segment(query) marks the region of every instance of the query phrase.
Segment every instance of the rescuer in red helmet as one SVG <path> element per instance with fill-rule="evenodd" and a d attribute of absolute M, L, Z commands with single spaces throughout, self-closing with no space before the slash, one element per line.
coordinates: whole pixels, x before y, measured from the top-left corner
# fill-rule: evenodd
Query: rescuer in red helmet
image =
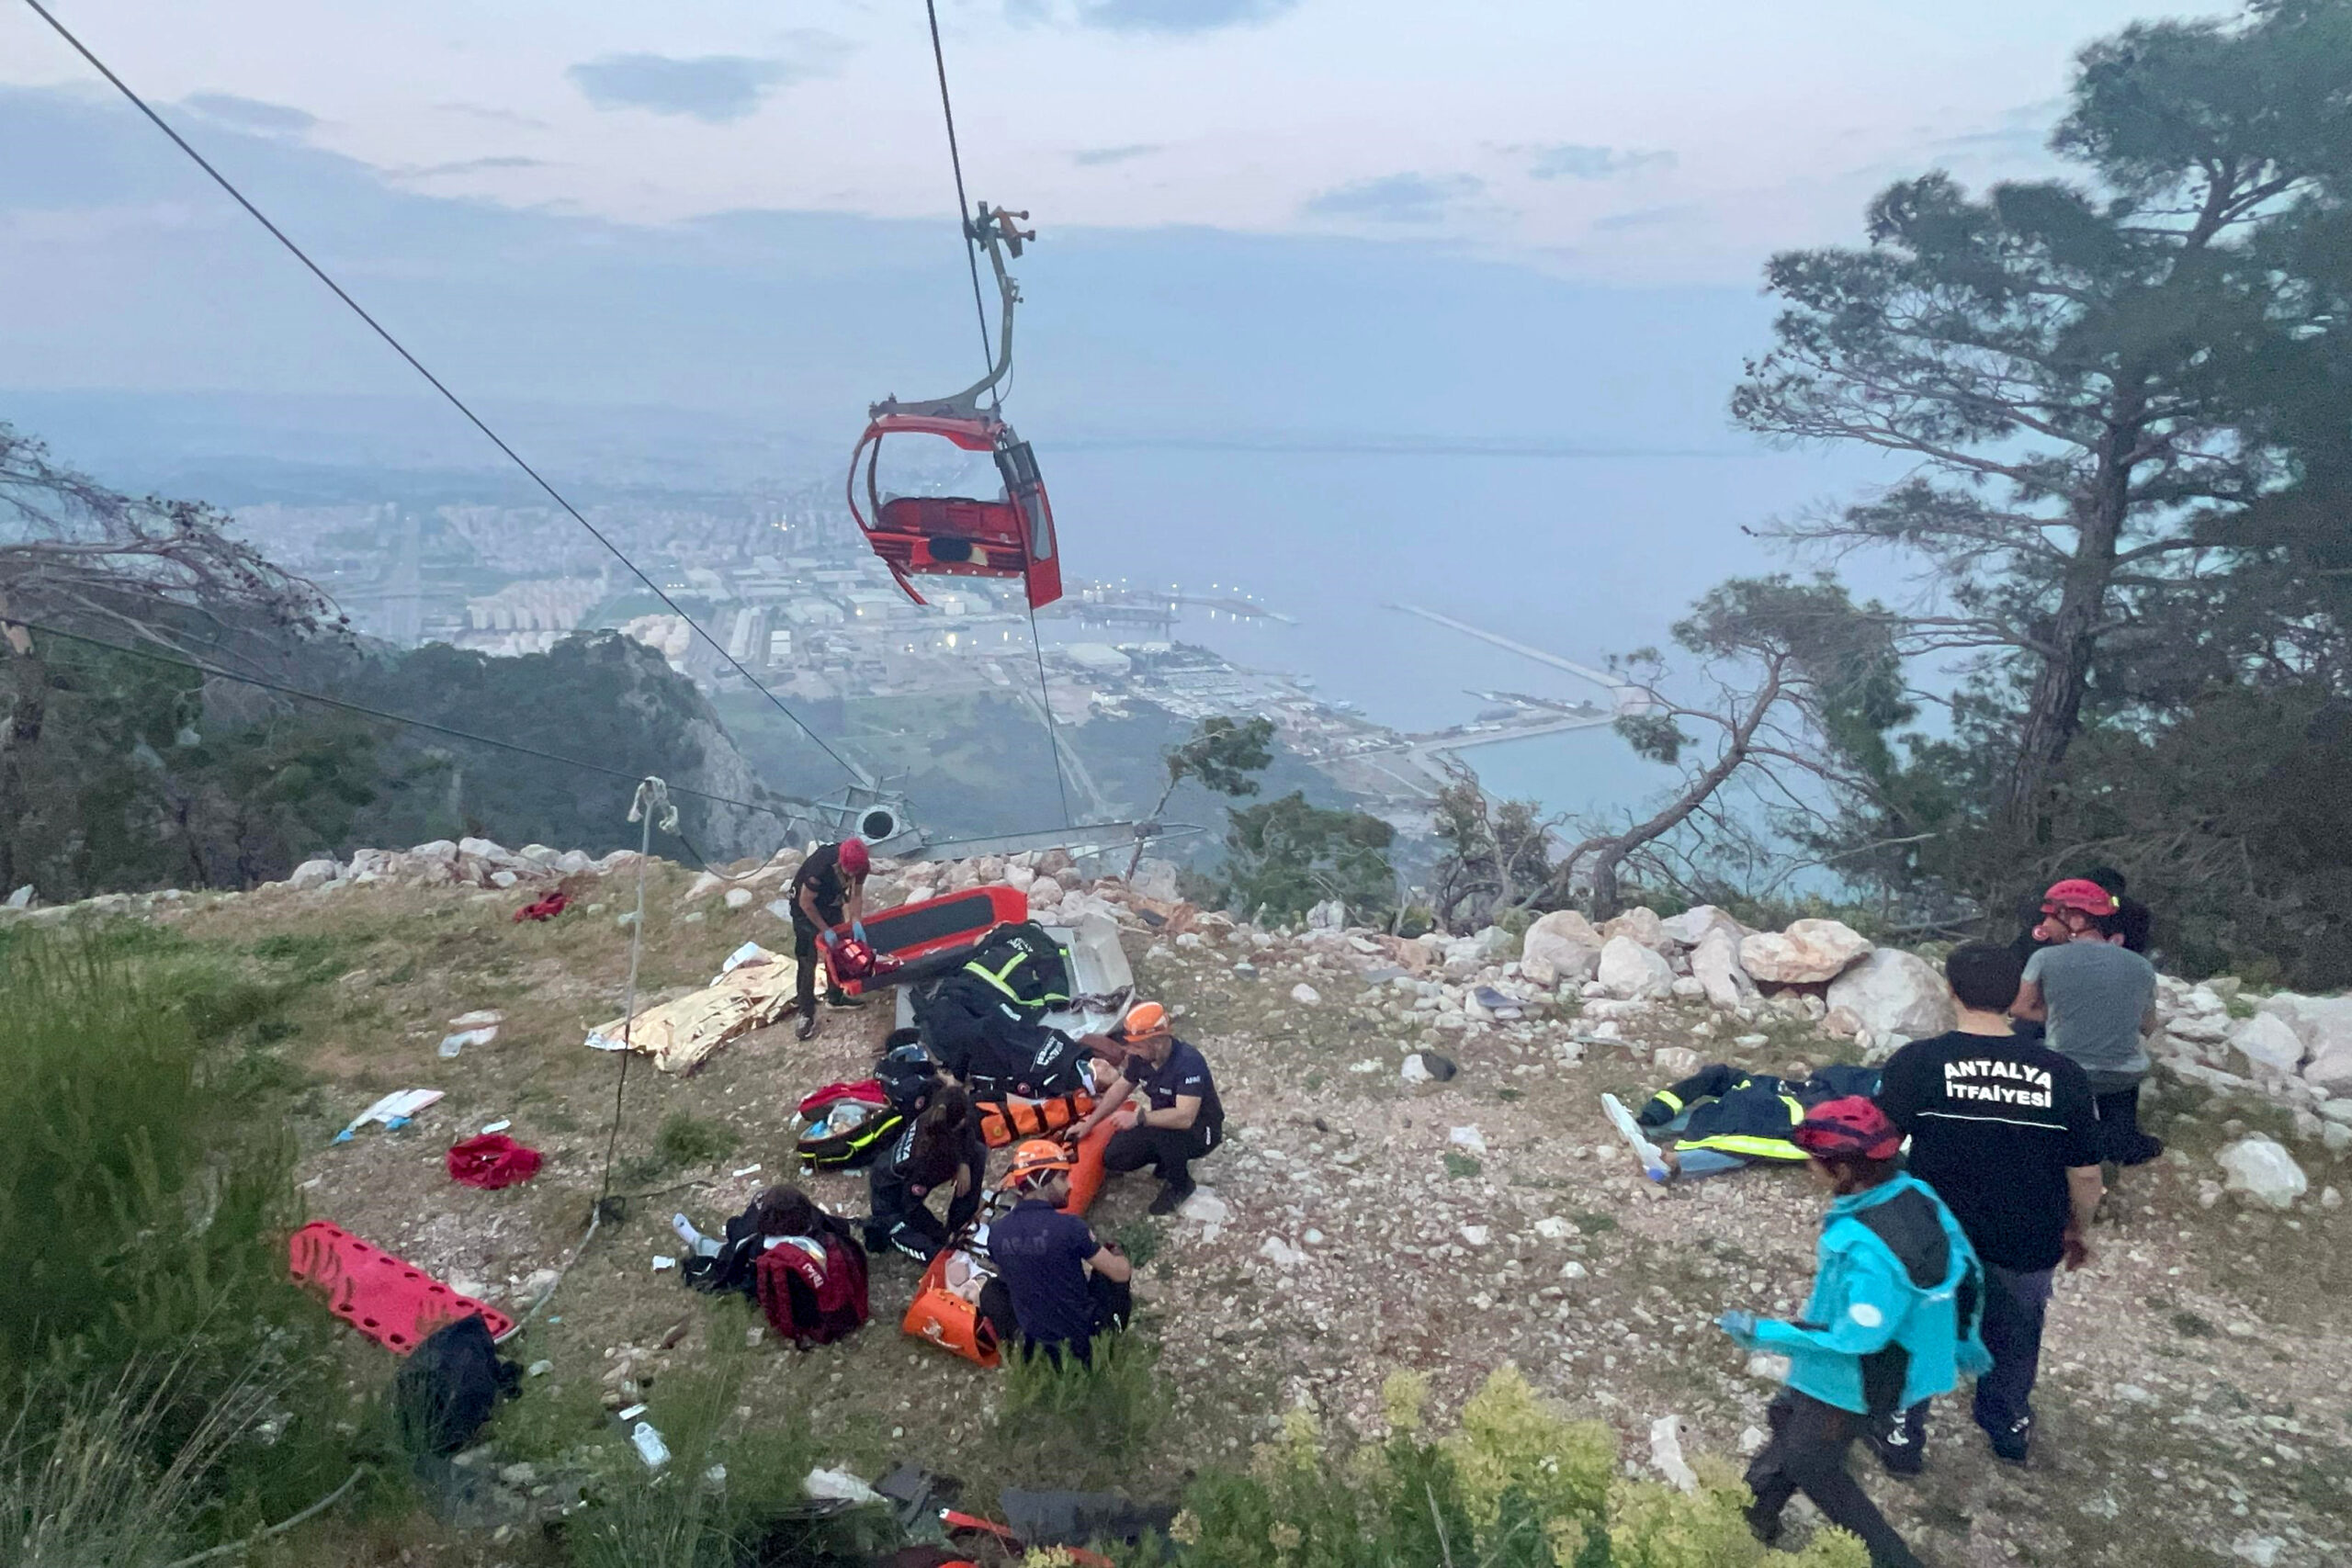
<path fill-rule="evenodd" d="M 1770 1438 L 1747 1470 L 1749 1526 L 1769 1546 L 1779 1538 L 1784 1506 L 1802 1490 L 1828 1520 L 1862 1540 L 1873 1568 L 1922 1568 L 1918 1560 L 1845 1468 L 1846 1451 L 1870 1423 L 1951 1390 L 1961 1376 L 1979 1374 L 1991 1364 L 1977 1331 L 1983 1293 L 1981 1266 L 1964 1233 L 1932 1190 L 1900 1169 L 1901 1132 L 1870 1100 L 1848 1096 L 1814 1106 L 1791 1132 L 1790 1140 L 1807 1154 L 1809 1168 L 1834 1194 L 1819 1239 L 1815 1281 L 1803 1313 L 1793 1320 L 1765 1320 L 1747 1311 L 1726 1311 L 1716 1322 L 1740 1347 L 1788 1357 L 1786 1385 L 1770 1408 Z"/>
<path fill-rule="evenodd" d="M 2164 1145 L 2141 1131 L 2136 1118 L 2140 1085 L 2152 1068 L 2142 1038 L 2156 1029 L 2155 971 L 2148 960 L 2124 947 L 2122 901 L 2097 883 L 2077 877 L 2051 886 L 2042 900 L 2046 931 L 2064 940 L 2036 952 L 2028 962 L 2012 1015 L 2018 1020 L 2046 1021 L 2049 1046 L 2083 1067 L 2098 1102 L 2102 1159 L 2118 1166 L 2143 1164 L 2160 1156 Z"/>
<path fill-rule="evenodd" d="M 820 844 L 808 854 L 792 881 L 790 893 L 797 975 L 797 1004 L 801 1018 L 795 1033 L 804 1042 L 817 1032 L 816 976 L 820 943 L 831 947 L 838 939 L 836 928 L 847 922 L 851 935 L 863 944 L 867 942 L 862 922 L 864 886 L 872 864 L 864 840 L 853 836 L 836 843 Z M 829 987 L 828 1001 L 842 1006 L 847 998 Z"/>

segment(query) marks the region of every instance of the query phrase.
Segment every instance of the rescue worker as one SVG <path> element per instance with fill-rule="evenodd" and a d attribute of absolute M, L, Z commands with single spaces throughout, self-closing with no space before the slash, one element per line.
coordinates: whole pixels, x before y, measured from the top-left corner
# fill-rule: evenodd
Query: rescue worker
<path fill-rule="evenodd" d="M 1723 1313 L 1717 1325 L 1745 1349 L 1786 1356 L 1790 1364 L 1785 1386 L 1770 1409 L 1770 1438 L 1746 1472 L 1754 1499 L 1747 1513 L 1751 1529 L 1768 1546 L 1777 1541 L 1787 1501 L 1802 1490 L 1827 1520 L 1861 1539 L 1873 1568 L 1923 1568 L 1917 1557 L 1846 1470 L 1846 1451 L 1871 1421 L 1951 1390 L 1961 1375 L 1980 1375 L 1991 1364 L 1978 1334 L 1983 1270 L 1963 1232 L 1933 1190 L 1899 1169 L 1902 1132 L 1871 1101 L 1852 1096 L 1813 1107 L 1791 1134 L 1815 1176 L 1834 1192 L 1819 1243 L 1816 1279 L 1806 1306 L 1797 1321 L 1762 1320 L 1746 1310 Z"/>
<path fill-rule="evenodd" d="M 820 943 L 829 948 L 838 941 L 836 928 L 846 922 L 859 942 L 866 941 L 862 921 L 865 883 L 872 864 L 864 840 L 854 837 L 817 846 L 803 861 L 789 887 L 797 970 L 797 1005 L 801 1018 L 795 1033 L 801 1042 L 810 1039 L 818 1029 L 816 986 Z M 842 1006 L 847 998 L 829 984 L 828 1001 Z"/>
<path fill-rule="evenodd" d="M 2103 1159 L 2121 1167 L 2144 1164 L 2162 1155 L 2163 1144 L 2138 1127 L 2140 1086 L 2152 1069 L 2143 1039 L 2157 1028 L 2155 970 L 2147 959 L 2123 946 L 2121 900 L 2088 879 L 2068 879 L 2050 887 L 2043 903 L 2048 927 L 2064 939 L 2031 954 L 2010 1012 L 2016 1020 L 2044 1022 L 2050 1047 L 2082 1066 L 2095 1096 Z"/>
<path fill-rule="evenodd" d="M 1136 1123 L 1113 1134 L 1104 1147 L 1103 1165 L 1107 1173 L 1125 1174 L 1151 1164 L 1163 1186 L 1148 1209 L 1151 1215 L 1171 1214 L 1196 1189 L 1189 1163 L 1206 1155 L 1223 1140 L 1224 1111 L 1208 1065 L 1198 1049 L 1176 1037 L 1165 1008 L 1158 1002 L 1145 1001 L 1133 1006 L 1114 1035 L 1089 1037 L 1081 1043 L 1122 1060 L 1117 1074 L 1101 1092 L 1094 1110 L 1061 1135 L 1074 1146 L 1140 1089 L 1146 1102 Z"/>
<path fill-rule="evenodd" d="M 978 1119 L 963 1089 L 941 1080 L 935 1065 L 922 1045 L 910 1043 L 890 1051 L 876 1071 L 891 1106 L 908 1118 L 905 1125 L 869 1168 L 870 1212 L 863 1237 L 870 1254 L 894 1249 L 920 1263 L 927 1263 L 975 1218 L 982 1200 L 987 1154 Z M 939 1190 L 950 1192 L 944 1223 L 931 1209 L 928 1199 Z"/>
<path fill-rule="evenodd" d="M 1058 1363 L 1066 1354 L 1091 1367 L 1092 1344 L 1098 1335 L 1125 1329 L 1132 1310 L 1132 1266 L 1115 1244 L 1101 1243 L 1083 1219 L 1060 1212 L 1069 1196 L 1073 1157 L 1069 1148 L 1049 1140 L 1030 1140 L 1016 1146 L 1005 1185 L 1018 1196 L 1015 1206 L 989 1225 L 988 1252 L 997 1275 L 983 1290 L 978 1310 L 994 1325 L 1001 1344 L 1017 1345 L 1024 1354 L 1045 1353 Z"/>

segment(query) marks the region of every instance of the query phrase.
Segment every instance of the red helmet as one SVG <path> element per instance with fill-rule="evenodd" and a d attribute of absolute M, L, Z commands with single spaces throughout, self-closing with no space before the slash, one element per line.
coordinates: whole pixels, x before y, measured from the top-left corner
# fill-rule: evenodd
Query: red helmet
<path fill-rule="evenodd" d="M 1825 1158 L 1853 1156 L 1873 1159 L 1892 1159 L 1900 1149 L 1903 1134 L 1872 1100 L 1860 1096 L 1848 1096 L 1820 1103 L 1810 1109 L 1790 1134 L 1792 1143 L 1809 1155 Z"/>
<path fill-rule="evenodd" d="M 863 840 L 853 837 L 841 841 L 838 848 L 838 864 L 842 873 L 854 877 L 862 877 L 869 874 L 871 862 L 867 847 Z"/>
<path fill-rule="evenodd" d="M 2114 915 L 2120 907 L 2115 896 L 2096 883 L 2086 879 L 2075 878 L 2062 881 L 2050 887 L 2045 895 L 2042 908 L 2044 914 L 2054 914 L 2072 909 L 2092 916 L 2104 917 Z"/>

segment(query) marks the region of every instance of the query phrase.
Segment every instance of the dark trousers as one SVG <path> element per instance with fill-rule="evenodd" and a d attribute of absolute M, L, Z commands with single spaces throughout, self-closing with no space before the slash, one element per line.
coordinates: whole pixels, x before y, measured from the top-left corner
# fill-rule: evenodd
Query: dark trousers
<path fill-rule="evenodd" d="M 2139 1083 L 2129 1088 L 2094 1094 L 2099 1126 L 2098 1139 L 2102 1159 L 2121 1166 L 2134 1166 L 2149 1162 L 2162 1154 L 2163 1144 L 2143 1132 L 2138 1123 Z"/>
<path fill-rule="evenodd" d="M 984 1286 L 977 1310 L 993 1327 L 1000 1344 L 1008 1347 L 1019 1346 L 1023 1355 L 1044 1353 L 1058 1363 L 1066 1351 L 1084 1365 L 1091 1366 L 1091 1336 L 1085 1344 L 1069 1345 L 1057 1340 L 1035 1340 L 1021 1336 L 1009 1289 L 1001 1279 L 992 1279 Z M 1113 1281 L 1102 1274 L 1089 1271 L 1088 1286 L 1092 1303 L 1092 1336 L 1125 1330 L 1132 1314 L 1132 1289 L 1129 1281 Z"/>
<path fill-rule="evenodd" d="M 818 928 L 809 923 L 796 904 L 793 915 L 797 972 L 796 1007 L 803 1018 L 814 1017 L 817 1010 L 817 978 L 820 968 Z M 828 979 L 828 999 L 838 1002 L 842 999 Z M 838 913 L 832 917 L 838 922 Z"/>
<path fill-rule="evenodd" d="M 878 1211 L 864 1224 L 864 1240 L 867 1252 L 877 1255 L 891 1248 L 921 1263 L 928 1263 L 950 1242 L 948 1228 L 924 1203 L 915 1202 L 894 1213 Z"/>
<path fill-rule="evenodd" d="M 1747 1468 L 1746 1480 L 1756 1498 L 1747 1514 L 1752 1526 L 1769 1540 L 1777 1535 L 1781 1515 L 1793 1495 L 1802 1491 L 1829 1522 L 1856 1535 L 1867 1546 L 1872 1568 L 1925 1568 L 1846 1469 L 1847 1449 L 1865 1429 L 1866 1418 L 1784 1388 L 1769 1409 L 1771 1438 Z"/>
<path fill-rule="evenodd" d="M 1189 1162 L 1205 1155 L 1219 1142 L 1219 1129 L 1200 1127 L 1171 1129 L 1136 1125 L 1115 1132 L 1103 1147 L 1104 1170 L 1117 1174 L 1130 1173 L 1150 1164 L 1162 1182 L 1181 1184 L 1190 1181 Z"/>
<path fill-rule="evenodd" d="M 2053 1269 L 2022 1271 L 1985 1263 L 1985 1301 L 1980 1327 L 1994 1366 L 1976 1381 L 1973 1411 L 1976 1423 L 1988 1433 L 2006 1432 L 2032 1418 L 2030 1395 L 2036 1381 L 2047 1306 L 2052 1292 Z M 1881 1429 L 1878 1446 L 1883 1455 L 1891 1437 L 1893 1448 L 1909 1448 L 1914 1454 L 1924 1454 L 1928 1404 L 1923 1402 L 1891 1418 Z"/>

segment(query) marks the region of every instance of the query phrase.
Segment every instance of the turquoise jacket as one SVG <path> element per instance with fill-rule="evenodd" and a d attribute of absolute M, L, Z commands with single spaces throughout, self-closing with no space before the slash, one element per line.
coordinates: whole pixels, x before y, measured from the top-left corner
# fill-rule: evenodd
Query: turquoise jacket
<path fill-rule="evenodd" d="M 1883 1414 L 1952 1390 L 1961 1375 L 1977 1376 L 1992 1364 L 1979 1334 L 1984 1296 L 1983 1269 L 1967 1238 L 1934 1190 L 1906 1174 L 1884 1184 L 1833 1201 L 1824 1223 L 1814 1289 L 1799 1321 L 1763 1320 L 1753 1331 L 1756 1348 L 1790 1357 L 1789 1387 L 1832 1405 L 1855 1413 Z"/>

